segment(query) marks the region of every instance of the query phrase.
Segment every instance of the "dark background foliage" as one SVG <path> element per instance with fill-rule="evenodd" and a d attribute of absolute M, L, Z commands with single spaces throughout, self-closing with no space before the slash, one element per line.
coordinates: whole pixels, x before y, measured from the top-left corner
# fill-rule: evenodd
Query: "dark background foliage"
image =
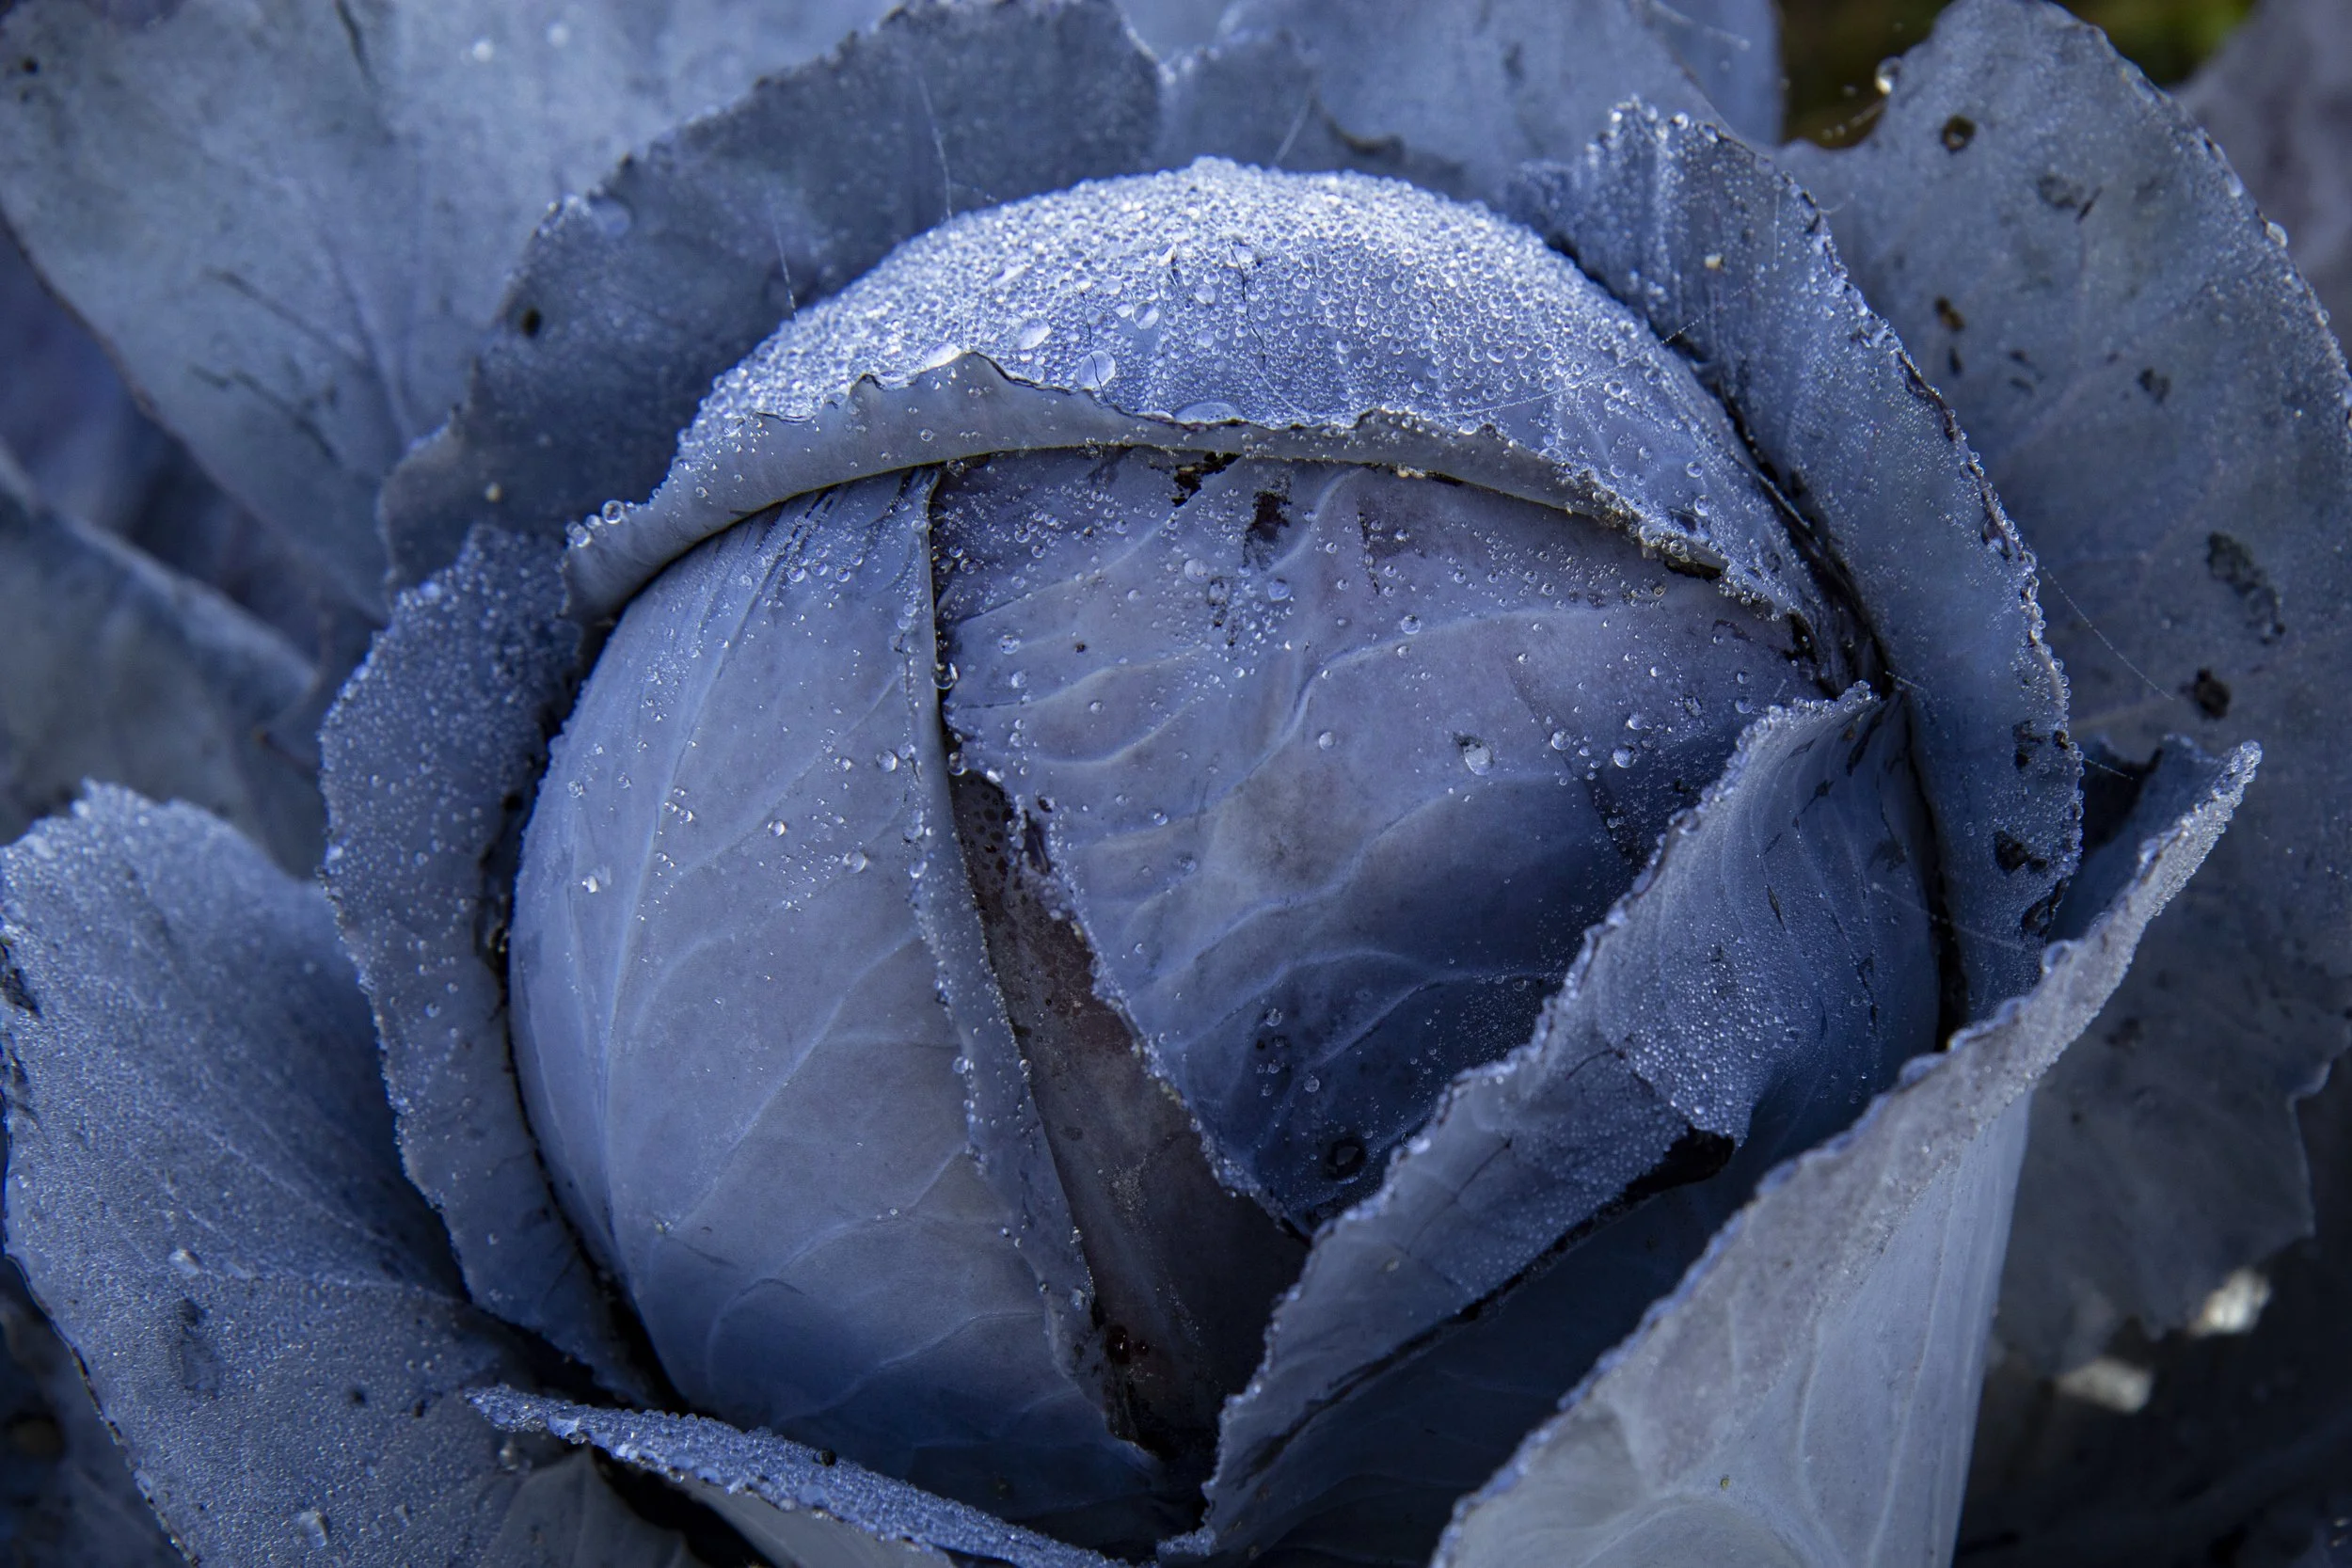
<path fill-rule="evenodd" d="M 1926 37 L 1945 0 L 1781 0 L 1783 52 L 1788 81 L 1788 132 L 1836 147 L 1861 135 L 1875 117 L 1880 95 L 1873 80 L 1880 61 L 1904 52 Z M 2171 86 L 2185 80 L 2247 14 L 2252 0 L 2070 0 L 2069 9 L 2106 31 L 2118 48 L 2160 85 Z"/>

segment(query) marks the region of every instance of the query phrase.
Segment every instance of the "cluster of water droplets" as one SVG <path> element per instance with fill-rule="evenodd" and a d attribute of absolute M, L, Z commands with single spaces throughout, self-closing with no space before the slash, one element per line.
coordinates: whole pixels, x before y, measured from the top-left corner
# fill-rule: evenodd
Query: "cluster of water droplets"
<path fill-rule="evenodd" d="M 1168 428 L 1166 443 L 1246 448 L 1273 432 L 1344 445 L 1375 427 L 1409 429 L 1445 472 L 1600 511 L 1653 546 L 1722 571 L 1732 591 L 1780 610 L 1804 608 L 1813 592 L 1788 558 L 1781 523 L 1716 402 L 1644 324 L 1523 228 L 1406 185 L 1350 174 L 1287 176 L 1206 159 L 1182 171 L 1103 182 L 959 218 L 910 242 L 862 280 L 799 315 L 716 385 L 655 500 L 594 519 L 575 535 L 578 549 L 628 552 L 630 539 L 690 535 L 697 510 L 725 514 L 834 482 L 880 450 L 914 464 L 1021 446 L 977 360 L 1019 387 L 1082 397 L 1106 414 Z"/>

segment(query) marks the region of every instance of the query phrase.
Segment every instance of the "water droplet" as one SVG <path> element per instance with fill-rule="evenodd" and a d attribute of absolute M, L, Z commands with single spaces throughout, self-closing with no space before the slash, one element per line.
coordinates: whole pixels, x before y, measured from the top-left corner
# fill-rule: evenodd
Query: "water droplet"
<path fill-rule="evenodd" d="M 780 837 L 785 836 L 788 832 L 788 825 L 785 820 L 778 819 L 771 821 L 768 825 L 768 832 L 771 836 Z"/>
<path fill-rule="evenodd" d="M 1325 730 L 1316 736 L 1316 743 L 1319 749 L 1327 750 L 1332 748 L 1336 743 L 1336 734 L 1329 730 Z"/>
<path fill-rule="evenodd" d="M 963 351 L 961 345 L 953 342 L 946 342 L 934 347 L 918 367 L 919 371 L 928 372 L 939 370 L 952 363 L 961 356 Z"/>
<path fill-rule="evenodd" d="M 1022 644 L 1021 637 L 1008 632 L 998 639 L 998 645 L 1000 652 L 1009 655 L 1018 651 Z"/>
<path fill-rule="evenodd" d="M 900 760 L 895 752 L 883 752 L 877 756 L 877 766 L 886 772 L 894 772 L 899 768 Z"/>
<path fill-rule="evenodd" d="M 1465 767 L 1474 775 L 1485 776 L 1491 770 L 1494 760 L 1493 750 L 1484 742 L 1472 738 L 1460 741 L 1460 754 Z"/>
<path fill-rule="evenodd" d="M 1640 732 L 1648 728 L 1648 721 L 1639 711 L 1629 714 L 1625 721 L 1625 727 L 1629 731 Z"/>
<path fill-rule="evenodd" d="M 312 1548 L 322 1550 L 329 1544 L 329 1526 L 326 1515 L 320 1510 L 313 1508 L 302 1511 L 294 1516 L 294 1521 Z M 487 48 L 486 42 L 476 47 Z"/>
<path fill-rule="evenodd" d="M 1269 581 L 1265 590 L 1265 595 L 1270 601 L 1280 602 L 1288 600 L 1291 596 L 1291 586 L 1283 579 L 1276 578 Z"/>
<path fill-rule="evenodd" d="M 1630 768 L 1635 760 L 1636 752 L 1630 747 L 1618 747 L 1612 752 L 1611 758 L 1613 765 L 1621 768 Z"/>
<path fill-rule="evenodd" d="M 1040 347 L 1051 338 L 1054 329 L 1050 323 L 1033 320 L 1024 324 L 1018 330 L 1015 340 L 1015 347 L 1022 351 L 1032 351 Z"/>
<path fill-rule="evenodd" d="M 1190 581 L 1204 581 L 1208 578 L 1210 570 L 1206 562 L 1197 558 L 1190 558 L 1184 562 L 1183 569 L 1184 575 Z"/>
<path fill-rule="evenodd" d="M 853 849 L 843 856 L 843 863 L 851 873 L 861 873 L 866 869 L 870 863 L 868 856 L 861 849 Z"/>
<path fill-rule="evenodd" d="M 1074 369 L 1074 378 L 1080 388 L 1091 391 L 1099 390 L 1115 379 L 1118 373 L 1118 366 L 1113 355 L 1097 347 L 1082 357 Z"/>
<path fill-rule="evenodd" d="M 1572 737 L 1564 730 L 1554 730 L 1549 738 L 1549 745 L 1554 751 L 1566 752 L 1572 743 Z"/>
<path fill-rule="evenodd" d="M 1017 690 L 1025 689 L 1027 683 L 1027 678 L 1025 672 L 1016 671 L 1011 673 L 1009 678 L 1009 684 L 1011 689 Z"/>
<path fill-rule="evenodd" d="M 1400 631 L 1405 635 L 1409 636 L 1418 634 L 1422 628 L 1422 622 L 1417 615 L 1408 613 L 1401 618 L 1398 624 Z"/>

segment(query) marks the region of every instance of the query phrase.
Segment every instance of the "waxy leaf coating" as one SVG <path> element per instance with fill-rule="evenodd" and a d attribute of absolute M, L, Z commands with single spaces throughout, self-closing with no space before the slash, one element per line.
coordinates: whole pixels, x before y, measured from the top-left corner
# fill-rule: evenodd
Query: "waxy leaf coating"
<path fill-rule="evenodd" d="M 102 785 L 0 855 L 5 884 L 6 1042 L 9 1070 L 8 1246 L 42 1308 L 74 1351 L 146 1496 L 182 1547 L 200 1560 L 296 1564 L 329 1547 L 353 1563 L 524 1563 L 497 1545 L 532 1493 L 528 1451 L 510 1451 L 461 1397 L 469 1384 L 528 1375 L 515 1345 L 465 1299 L 436 1220 L 399 1170 L 365 1007 L 317 890 L 289 879 L 215 817 Z"/>

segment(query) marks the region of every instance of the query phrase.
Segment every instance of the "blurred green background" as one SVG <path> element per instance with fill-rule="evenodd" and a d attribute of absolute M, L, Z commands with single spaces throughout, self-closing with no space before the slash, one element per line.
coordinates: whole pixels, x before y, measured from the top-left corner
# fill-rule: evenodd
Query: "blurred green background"
<path fill-rule="evenodd" d="M 1875 71 L 1881 60 L 1901 54 L 1926 36 L 1945 0 L 1781 0 L 1785 60 L 1789 81 L 1789 131 L 1834 147 L 1862 132 L 1876 113 Z M 2070 9 L 2104 29 L 2119 48 L 2160 85 L 2184 80 L 2246 14 L 2252 0 L 2071 0 Z"/>

